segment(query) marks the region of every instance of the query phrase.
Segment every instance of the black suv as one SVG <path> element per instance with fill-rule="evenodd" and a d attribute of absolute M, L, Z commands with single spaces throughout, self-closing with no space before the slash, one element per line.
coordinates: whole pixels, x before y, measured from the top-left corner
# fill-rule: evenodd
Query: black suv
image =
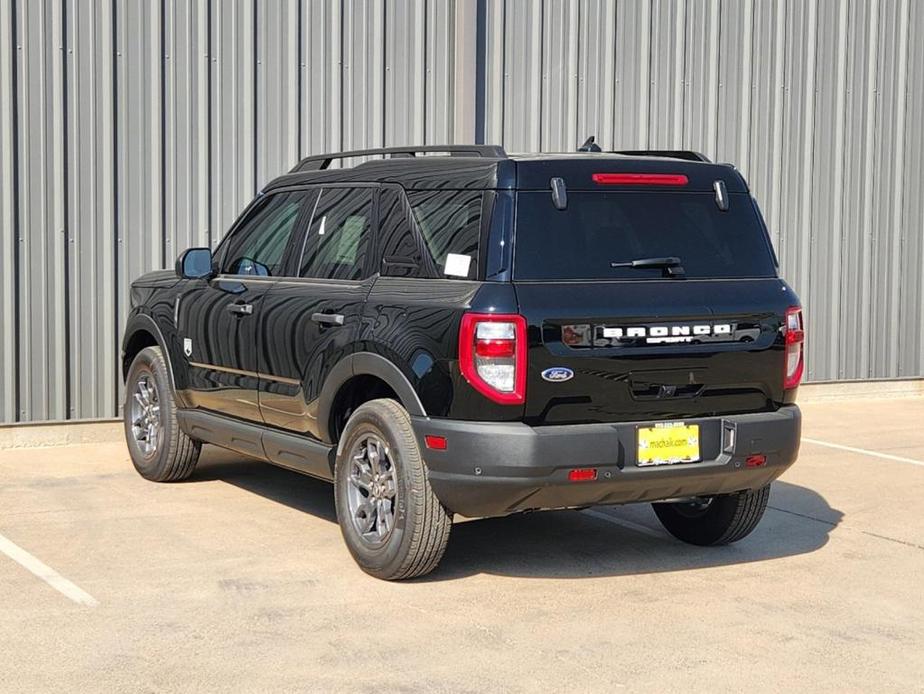
<path fill-rule="evenodd" d="M 173 271 L 152 272 L 134 281 L 123 347 L 125 432 L 132 459 L 141 476 L 156 481 L 178 481 L 190 476 L 205 442 L 333 482 L 337 515 L 346 544 L 362 569 L 377 577 L 399 580 L 434 570 L 447 545 L 453 513 L 477 518 L 533 510 L 649 501 L 668 532 L 687 542 L 708 546 L 739 540 L 757 525 L 767 505 L 770 483 L 797 459 L 801 411 L 793 404 L 803 370 L 803 325 L 799 300 L 783 280 L 761 215 L 739 171 L 692 152 L 634 152 L 510 155 L 494 145 L 375 149 L 310 157 L 268 185 L 250 204 L 216 249 L 185 250 Z M 376 156 L 353 167 L 331 168 L 336 160 Z"/>

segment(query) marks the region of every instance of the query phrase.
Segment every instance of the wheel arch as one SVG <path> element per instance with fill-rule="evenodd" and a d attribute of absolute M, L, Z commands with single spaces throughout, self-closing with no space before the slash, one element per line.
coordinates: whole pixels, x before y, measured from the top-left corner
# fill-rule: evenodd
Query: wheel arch
<path fill-rule="evenodd" d="M 367 352 L 359 352 L 344 358 L 332 369 L 327 378 L 320 398 L 318 412 L 318 422 L 323 440 L 334 444 L 338 436 L 334 425 L 334 418 L 337 414 L 337 407 L 341 404 L 344 392 L 364 376 L 372 378 L 385 385 L 411 416 L 426 416 L 426 411 L 412 383 L 402 370 L 393 362 L 378 354 Z"/>
<path fill-rule="evenodd" d="M 140 351 L 147 347 L 156 346 L 160 348 L 166 363 L 171 390 L 176 398 L 175 377 L 171 355 L 162 333 L 153 318 L 145 314 L 135 314 L 128 319 L 122 342 L 121 371 L 123 383 L 128 376 L 128 372 L 134 359 Z"/>

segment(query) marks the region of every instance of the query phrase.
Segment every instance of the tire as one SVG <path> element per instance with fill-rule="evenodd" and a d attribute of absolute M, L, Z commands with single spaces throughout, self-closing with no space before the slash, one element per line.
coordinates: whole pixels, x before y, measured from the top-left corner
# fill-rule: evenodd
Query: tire
<path fill-rule="evenodd" d="M 123 416 L 126 441 L 134 467 L 144 479 L 159 482 L 173 482 L 187 479 L 194 471 L 200 452 L 201 444 L 187 436 L 180 428 L 176 416 L 177 410 L 166 363 L 159 347 L 147 347 L 136 356 L 130 368 L 126 382 Z"/>
<path fill-rule="evenodd" d="M 654 511 L 666 530 L 678 539 L 691 544 L 703 546 L 725 545 L 740 540 L 752 532 L 763 517 L 769 499 L 770 484 L 760 489 L 713 497 L 709 499 L 705 506 L 692 503 L 653 503 Z"/>
<path fill-rule="evenodd" d="M 341 438 L 335 468 L 334 488 L 337 517 L 344 540 L 355 561 L 368 574 L 386 580 L 398 580 L 422 576 L 435 569 L 446 549 L 453 517 L 442 505 L 430 487 L 426 466 L 420 454 L 407 412 L 393 399 L 376 399 L 361 405 L 348 420 Z"/>

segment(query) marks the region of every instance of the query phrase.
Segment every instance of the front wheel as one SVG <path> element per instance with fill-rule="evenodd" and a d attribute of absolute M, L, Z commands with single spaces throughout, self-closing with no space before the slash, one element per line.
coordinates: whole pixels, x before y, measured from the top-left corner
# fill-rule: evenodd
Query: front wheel
<path fill-rule="evenodd" d="M 152 481 L 164 482 L 184 480 L 190 476 L 195 468 L 202 445 L 188 436 L 180 429 L 176 416 L 177 410 L 172 391 L 166 362 L 159 347 L 147 347 L 138 354 L 131 364 L 125 386 L 125 399 L 123 412 L 126 441 L 133 464 L 141 476 Z"/>
<path fill-rule="evenodd" d="M 770 484 L 760 489 L 739 492 L 732 494 L 702 498 L 691 502 L 659 503 L 653 504 L 654 511 L 666 530 L 679 539 L 687 543 L 704 546 L 723 545 L 738 541 L 752 532 L 763 517 L 769 500 Z"/>
<path fill-rule="evenodd" d="M 416 442 L 407 412 L 395 400 L 379 399 L 364 403 L 352 414 L 344 430 L 335 467 L 335 499 L 338 521 L 346 544 L 354 559 L 364 571 L 376 577 L 388 580 L 405 579 L 425 575 L 436 567 L 446 549 L 453 517 L 441 504 L 429 485 L 426 467 Z"/>

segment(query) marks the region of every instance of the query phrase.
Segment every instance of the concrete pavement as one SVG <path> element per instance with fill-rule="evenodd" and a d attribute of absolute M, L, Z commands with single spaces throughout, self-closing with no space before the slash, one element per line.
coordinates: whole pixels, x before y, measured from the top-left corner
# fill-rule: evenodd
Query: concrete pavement
<path fill-rule="evenodd" d="M 806 405 L 801 460 L 775 485 L 765 520 L 750 537 L 728 548 L 694 548 L 664 534 L 649 506 L 557 512 L 457 523 L 440 569 L 424 579 L 399 584 L 376 581 L 357 569 L 340 539 L 329 485 L 209 448 L 191 482 L 155 485 L 136 476 L 123 445 L 110 443 L 0 451 L 0 535 L 96 601 L 84 605 L 0 552 L 0 691 L 537 691 L 902 691 L 924 691 L 924 464 L 924 411 L 924 398 L 853 402 L 818 402 Z"/>

